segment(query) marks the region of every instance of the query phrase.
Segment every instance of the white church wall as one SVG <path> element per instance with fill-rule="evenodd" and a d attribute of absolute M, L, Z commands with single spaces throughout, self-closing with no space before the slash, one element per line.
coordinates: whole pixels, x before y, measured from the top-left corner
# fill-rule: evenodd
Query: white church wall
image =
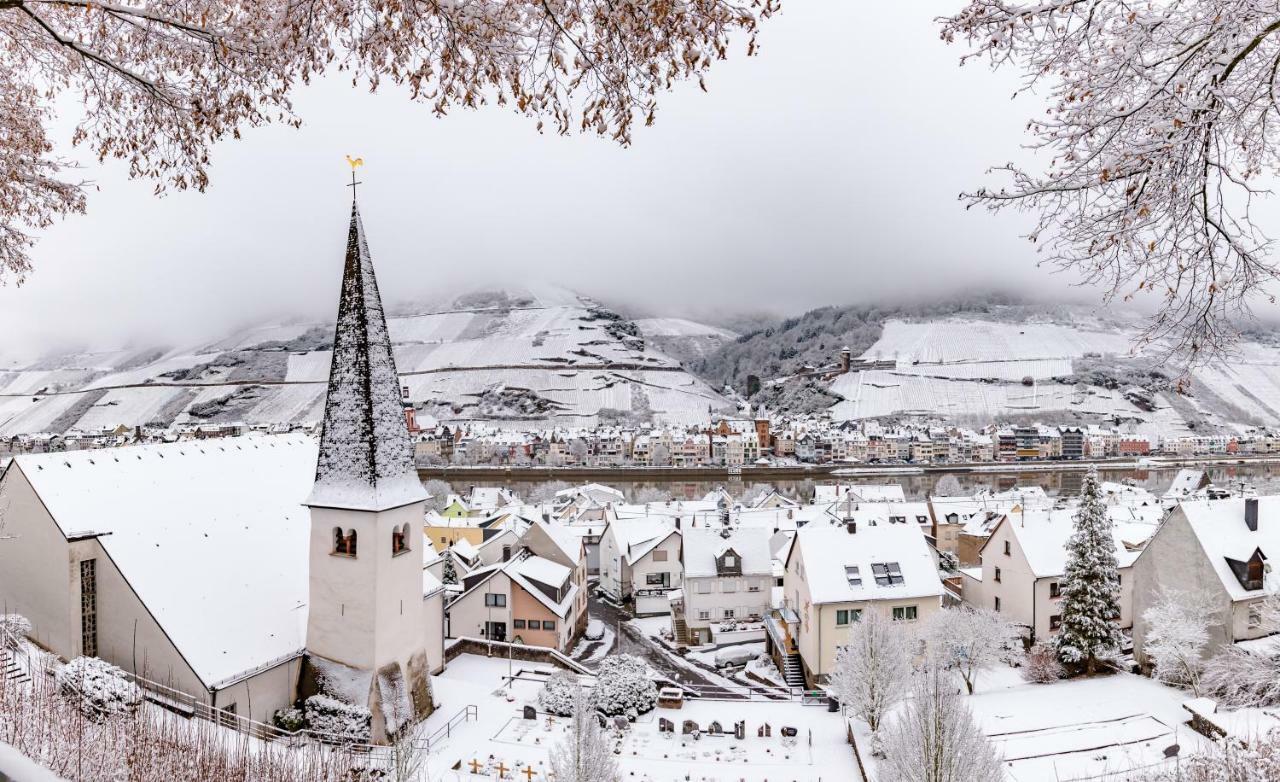
<path fill-rule="evenodd" d="M 430 674 L 437 674 L 444 669 L 444 590 L 440 590 L 424 598 L 423 612 L 424 632 L 424 641 Z"/>
<path fill-rule="evenodd" d="M 77 556 L 96 559 L 98 656 L 125 670 L 185 693 L 205 702 L 209 701 L 208 685 L 201 681 L 138 597 L 126 579 L 96 539 L 77 544 Z M 76 575 L 72 596 L 79 596 L 79 565 L 74 568 Z"/>
<path fill-rule="evenodd" d="M 291 706 L 296 694 L 296 685 L 299 679 L 302 657 L 297 657 L 257 673 L 240 681 L 226 685 L 214 693 L 213 706 L 224 709 L 234 705 L 235 714 L 248 717 L 259 722 L 270 724 L 276 710 Z"/>
<path fill-rule="evenodd" d="M 78 600 L 72 601 L 69 544 L 15 462 L 4 474 L 4 539 L 0 539 L 0 611 L 23 614 L 33 623 L 33 639 L 62 657 L 74 657 L 80 652 Z"/>

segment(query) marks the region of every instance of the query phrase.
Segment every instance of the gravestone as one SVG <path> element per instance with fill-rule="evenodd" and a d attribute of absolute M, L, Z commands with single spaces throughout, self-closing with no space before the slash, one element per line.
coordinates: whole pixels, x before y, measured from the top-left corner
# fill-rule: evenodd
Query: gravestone
<path fill-rule="evenodd" d="M 740 741 L 745 739 L 746 735 L 746 729 L 745 720 L 736 723 L 734 733 L 736 739 Z"/>
<path fill-rule="evenodd" d="M 667 733 L 675 731 L 673 722 L 663 717 L 659 717 L 659 728 L 660 732 Z"/>
<path fill-rule="evenodd" d="M 788 726 L 781 727 L 781 733 L 782 737 L 787 738 L 795 738 L 798 734 L 797 728 Z"/>
<path fill-rule="evenodd" d="M 532 706 L 527 705 L 523 707 L 523 719 L 528 720 L 536 720 L 537 716 L 536 709 Z"/>
<path fill-rule="evenodd" d="M 686 735 L 693 734 L 698 732 L 698 726 L 696 722 L 692 720 L 684 720 L 682 726 L 682 734 Z"/>
<path fill-rule="evenodd" d="M 721 724 L 717 721 L 713 721 L 708 728 L 708 734 L 716 736 L 722 735 L 723 732 Z"/>
<path fill-rule="evenodd" d="M 764 737 L 771 737 L 772 733 L 771 730 L 771 726 L 769 723 L 765 723 L 763 727 L 764 731 Z"/>

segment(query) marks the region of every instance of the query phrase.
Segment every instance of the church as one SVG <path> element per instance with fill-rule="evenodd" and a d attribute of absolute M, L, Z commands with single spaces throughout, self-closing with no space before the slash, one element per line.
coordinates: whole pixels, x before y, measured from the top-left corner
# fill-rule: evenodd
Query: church
<path fill-rule="evenodd" d="M 418 479 L 386 322 L 358 205 L 353 201 L 320 442 L 302 435 L 264 436 L 17 456 L 0 476 L 0 612 L 21 614 L 31 621 L 33 641 L 62 658 L 94 656 L 223 710 L 269 723 L 275 711 L 318 692 L 370 709 L 375 741 L 434 709 L 429 675 L 443 669 L 443 587 L 424 565 L 435 556 L 422 532 L 426 494 Z"/>

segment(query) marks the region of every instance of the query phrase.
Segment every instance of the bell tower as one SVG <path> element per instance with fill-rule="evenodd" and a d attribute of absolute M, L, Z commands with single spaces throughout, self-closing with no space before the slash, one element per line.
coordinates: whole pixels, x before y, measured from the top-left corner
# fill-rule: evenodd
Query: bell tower
<path fill-rule="evenodd" d="M 314 488 L 307 500 L 311 516 L 307 657 L 314 684 L 329 695 L 371 708 L 373 739 L 382 741 L 405 723 L 430 712 L 432 700 L 426 651 L 422 585 L 424 491 L 414 466 L 398 376 L 373 266 L 358 208 L 353 200 Z"/>

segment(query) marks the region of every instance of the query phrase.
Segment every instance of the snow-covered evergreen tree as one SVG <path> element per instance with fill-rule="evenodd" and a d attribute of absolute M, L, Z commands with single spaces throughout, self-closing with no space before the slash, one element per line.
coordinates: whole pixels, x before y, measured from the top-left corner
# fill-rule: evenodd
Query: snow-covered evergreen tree
<path fill-rule="evenodd" d="M 912 683 L 912 697 L 906 701 L 902 710 L 882 732 L 883 760 L 880 764 L 880 778 L 886 782 L 1003 782 L 1005 777 L 1000 758 L 977 724 L 958 692 L 958 682 L 941 661 L 932 660 L 925 664 Z"/>
<path fill-rule="evenodd" d="M 839 650 L 829 685 L 830 694 L 868 724 L 872 731 L 878 731 L 885 714 L 902 696 L 910 675 L 910 652 L 905 627 L 869 609 L 850 629 L 847 644 Z"/>
<path fill-rule="evenodd" d="M 1096 468 L 1090 468 L 1082 488 L 1080 506 L 1075 516 L 1075 530 L 1067 542 L 1067 561 L 1061 585 L 1061 626 L 1056 642 L 1057 653 L 1065 663 L 1083 665 L 1089 674 L 1096 672 L 1098 661 L 1113 655 L 1120 646 L 1119 620 L 1120 616 L 1119 597 L 1120 590 L 1115 540 L 1111 522 L 1099 492 Z"/>
<path fill-rule="evenodd" d="M 569 734 L 551 750 L 549 759 L 552 772 L 557 782 L 618 782 L 619 772 L 610 743 L 599 728 L 591 698 L 584 689 L 579 688 L 574 691 L 572 714 Z"/>
<path fill-rule="evenodd" d="M 446 552 L 442 568 L 442 583 L 446 585 L 457 585 L 459 581 L 451 553 Z"/>

